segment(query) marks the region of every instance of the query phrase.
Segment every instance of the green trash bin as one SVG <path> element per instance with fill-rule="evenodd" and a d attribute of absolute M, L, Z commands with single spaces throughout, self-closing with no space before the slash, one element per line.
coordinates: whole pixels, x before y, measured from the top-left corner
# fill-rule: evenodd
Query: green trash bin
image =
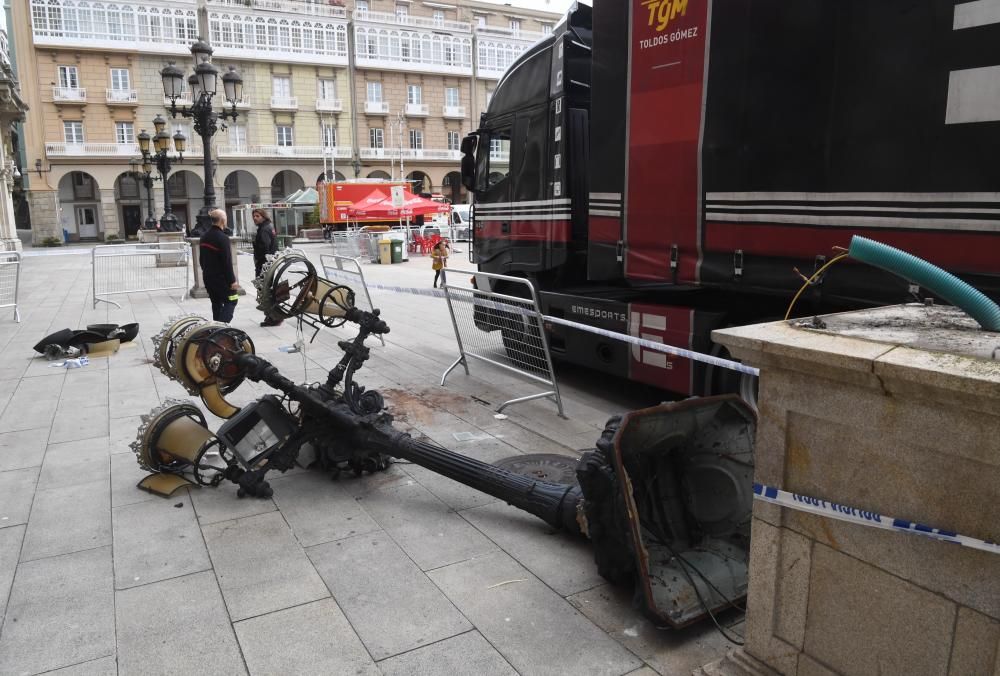
<path fill-rule="evenodd" d="M 392 240 L 391 249 L 391 263 L 395 264 L 398 263 L 402 263 L 403 259 L 403 248 L 404 242 L 401 240 Z"/>

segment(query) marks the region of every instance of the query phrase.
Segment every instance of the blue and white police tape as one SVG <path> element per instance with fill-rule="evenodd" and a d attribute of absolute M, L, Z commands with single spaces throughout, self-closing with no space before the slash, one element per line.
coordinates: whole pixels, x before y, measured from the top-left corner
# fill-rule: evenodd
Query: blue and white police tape
<path fill-rule="evenodd" d="M 755 376 L 759 376 L 759 370 L 741 363 L 665 344 L 660 342 L 620 333 L 552 316 L 541 315 L 541 321 L 565 326 L 678 357 L 701 362 Z M 466 302 L 485 309 L 499 310 L 508 313 L 531 317 L 540 316 L 537 312 L 533 309 L 490 300 L 484 297 L 485 292 L 459 287 L 446 287 L 451 291 L 464 292 L 460 295 L 448 294 L 445 290 L 437 289 L 417 288 L 377 284 L 365 284 L 368 290 L 425 296 L 447 298 L 454 302 Z M 332 277 L 359 279 L 359 274 L 325 268 L 325 272 Z"/>
<path fill-rule="evenodd" d="M 950 531 L 885 515 L 851 506 L 782 490 L 775 487 L 754 483 L 753 488 L 755 499 L 800 511 L 871 527 L 911 534 L 960 545 L 1000 555 L 1000 543 L 973 538 Z"/>

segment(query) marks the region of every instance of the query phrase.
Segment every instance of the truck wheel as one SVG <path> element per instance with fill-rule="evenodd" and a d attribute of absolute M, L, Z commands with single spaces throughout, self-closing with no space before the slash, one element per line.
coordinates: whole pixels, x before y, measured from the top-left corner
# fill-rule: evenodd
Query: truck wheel
<path fill-rule="evenodd" d="M 706 396 L 722 394 L 738 394 L 754 412 L 758 414 L 758 377 L 711 364 L 707 366 L 704 392 Z M 710 354 L 723 359 L 736 361 L 725 347 L 714 344 Z"/>
<path fill-rule="evenodd" d="M 544 346 L 540 333 L 540 327 L 523 316 L 506 313 L 499 320 L 502 340 L 507 357 L 516 367 L 538 372 L 548 372 L 548 366 L 544 350 Z"/>

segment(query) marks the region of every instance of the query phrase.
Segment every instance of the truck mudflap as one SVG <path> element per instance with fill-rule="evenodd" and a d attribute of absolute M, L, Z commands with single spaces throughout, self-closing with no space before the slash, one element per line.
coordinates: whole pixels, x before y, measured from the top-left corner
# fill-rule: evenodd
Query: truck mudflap
<path fill-rule="evenodd" d="M 593 545 L 600 574 L 614 583 L 634 582 L 636 605 L 657 624 L 679 628 L 738 605 L 747 593 L 756 416 L 737 396 L 725 395 L 681 401 L 635 411 L 610 419 L 595 450 L 584 455 L 576 472 L 585 497 L 579 511 Z"/>

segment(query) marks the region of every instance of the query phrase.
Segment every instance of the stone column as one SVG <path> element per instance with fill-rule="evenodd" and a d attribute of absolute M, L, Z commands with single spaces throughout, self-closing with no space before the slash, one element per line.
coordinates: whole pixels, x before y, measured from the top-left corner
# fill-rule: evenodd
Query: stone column
<path fill-rule="evenodd" d="M 118 206 L 115 197 L 115 192 L 113 188 L 100 189 L 101 206 L 101 223 L 105 238 L 111 234 L 119 235 L 121 231 L 119 223 Z"/>
<path fill-rule="evenodd" d="M 31 218 L 33 237 L 33 245 L 40 245 L 43 240 L 48 237 L 56 237 L 62 242 L 63 235 L 59 217 L 59 203 L 57 190 L 38 190 L 34 189 L 27 191 L 26 196 L 28 201 Z"/>
<path fill-rule="evenodd" d="M 955 308 L 909 305 L 829 316 L 806 322 L 781 322 L 715 331 L 713 337 L 737 358 L 760 368 L 760 415 L 756 442 L 755 481 L 816 500 L 830 513 L 851 513 L 864 520 L 894 525 L 893 517 L 995 543 L 1000 540 L 1000 367 L 994 355 L 1000 335 L 984 331 Z M 746 644 L 742 651 L 703 669 L 705 674 L 769 673 L 862 675 L 884 673 L 919 675 L 1000 674 L 1000 545 L 987 545 L 987 551 L 812 514 L 757 500 L 753 512 Z"/>

